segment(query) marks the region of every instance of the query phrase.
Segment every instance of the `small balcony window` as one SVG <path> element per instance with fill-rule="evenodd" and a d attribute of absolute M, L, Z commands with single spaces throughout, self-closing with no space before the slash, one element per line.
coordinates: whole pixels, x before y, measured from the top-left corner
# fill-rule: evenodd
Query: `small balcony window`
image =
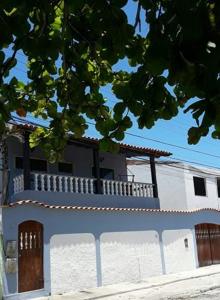
<path fill-rule="evenodd" d="M 73 167 L 72 163 L 60 162 L 58 164 L 58 172 L 61 173 L 68 174 L 72 174 L 73 172 Z"/>
<path fill-rule="evenodd" d="M 112 169 L 104 168 L 100 168 L 100 178 L 108 180 L 114 180 L 114 170 Z M 95 172 L 95 170 L 93 166 L 92 170 L 92 174 L 94 178 Z"/>
<path fill-rule="evenodd" d="M 206 196 L 206 189 L 205 182 L 205 178 L 193 176 L 194 187 L 195 195 L 200 196 Z"/>
<path fill-rule="evenodd" d="M 30 159 L 30 170 L 33 171 L 43 172 L 47 172 L 47 162 L 46 160 L 36 159 L 32 159 L 34 158 Z M 16 169 L 23 169 L 23 157 L 16 157 L 15 160 L 15 165 Z"/>

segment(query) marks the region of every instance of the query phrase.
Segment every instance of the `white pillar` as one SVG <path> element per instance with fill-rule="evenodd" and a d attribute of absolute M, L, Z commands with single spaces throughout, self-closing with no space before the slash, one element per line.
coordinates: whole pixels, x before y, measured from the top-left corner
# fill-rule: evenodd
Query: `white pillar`
<path fill-rule="evenodd" d="M 162 235 L 163 231 L 162 230 L 158 230 L 159 244 L 160 250 L 161 264 L 162 270 L 162 274 L 165 275 L 166 273 L 166 269 L 165 258 L 164 251 L 163 240 Z"/>
<path fill-rule="evenodd" d="M 97 282 L 97 287 L 103 286 L 102 285 L 102 272 L 101 261 L 101 257 L 100 240 L 100 235 L 98 234 L 96 235 L 95 236 L 95 241 L 96 257 L 96 266 Z"/>
<path fill-rule="evenodd" d="M 50 295 L 51 295 L 51 267 L 50 250 L 50 240 L 49 238 L 45 239 L 44 237 L 44 252 L 43 256 L 44 262 L 44 288 L 47 294 Z"/>

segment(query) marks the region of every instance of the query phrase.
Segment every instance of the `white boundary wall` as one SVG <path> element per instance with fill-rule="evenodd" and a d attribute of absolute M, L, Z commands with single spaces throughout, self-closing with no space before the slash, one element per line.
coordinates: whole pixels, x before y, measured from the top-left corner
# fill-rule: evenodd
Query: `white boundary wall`
<path fill-rule="evenodd" d="M 204 223 L 213 223 L 220 224 L 220 212 L 208 211 L 189 213 L 140 212 L 131 212 L 79 211 L 41 208 L 33 205 L 25 205 L 12 208 L 3 208 L 3 228 L 5 241 L 10 240 L 17 240 L 17 231 L 19 223 L 28 220 L 35 220 L 41 222 L 44 227 L 44 266 L 45 294 L 69 292 L 85 288 L 122 282 L 137 282 L 151 276 L 165 274 L 194 269 L 198 266 L 194 228 L 195 224 Z M 9 293 L 17 293 L 17 273 L 15 274 L 7 274 L 7 282 Z M 186 238 L 188 243 L 188 249 L 185 245 Z"/>

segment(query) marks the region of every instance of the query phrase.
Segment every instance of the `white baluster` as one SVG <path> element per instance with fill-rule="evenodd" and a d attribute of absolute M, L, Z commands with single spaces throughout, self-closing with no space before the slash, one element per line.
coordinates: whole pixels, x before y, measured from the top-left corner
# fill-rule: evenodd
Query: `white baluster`
<path fill-rule="evenodd" d="M 111 187 L 111 194 L 114 195 L 115 194 L 114 187 L 114 181 L 110 181 Z"/>
<path fill-rule="evenodd" d="M 21 191 L 24 191 L 24 177 L 22 173 L 21 178 Z"/>
<path fill-rule="evenodd" d="M 143 197 L 146 197 L 146 184 L 143 184 Z"/>
<path fill-rule="evenodd" d="M 110 193 L 110 183 L 107 179 L 106 181 L 106 194 L 109 195 Z"/>
<path fill-rule="evenodd" d="M 37 191 L 38 191 L 38 174 L 35 173 L 34 176 L 34 190 Z"/>
<path fill-rule="evenodd" d="M 89 193 L 89 189 L 88 182 L 89 179 L 86 178 L 85 181 L 85 193 L 88 194 Z"/>
<path fill-rule="evenodd" d="M 143 184 L 143 196 L 146 197 L 147 193 L 146 194 L 147 185 L 145 184 Z"/>
<path fill-rule="evenodd" d="M 142 184 L 139 184 L 139 195 L 141 198 L 142 194 Z"/>
<path fill-rule="evenodd" d="M 16 179 L 16 193 L 20 192 L 19 191 L 19 175 Z"/>
<path fill-rule="evenodd" d="M 54 175 L 53 178 L 53 191 L 56 192 L 57 190 L 57 184 L 56 180 L 57 176 Z"/>
<path fill-rule="evenodd" d="M 125 182 L 123 183 L 124 189 L 124 196 L 127 196 L 127 189 L 128 187 L 127 182 Z"/>
<path fill-rule="evenodd" d="M 16 182 L 16 189 L 18 194 L 20 190 L 19 184 L 20 186 L 20 182 L 19 177 L 17 177 Z"/>
<path fill-rule="evenodd" d="M 138 196 L 142 197 L 142 190 L 143 192 L 142 188 L 142 184 L 139 184 L 139 187 L 140 195 Z"/>
<path fill-rule="evenodd" d="M 151 185 L 151 197 L 153 197 L 153 185 Z"/>
<path fill-rule="evenodd" d="M 135 187 L 136 185 L 136 197 L 139 197 L 139 186 L 136 182 Z"/>
<path fill-rule="evenodd" d="M 62 177 L 60 176 L 58 177 L 59 185 L 59 192 L 62 192 Z"/>
<path fill-rule="evenodd" d="M 145 186 L 145 196 L 148 197 L 149 195 L 149 187 L 147 183 Z"/>
<path fill-rule="evenodd" d="M 131 192 L 131 184 L 129 181 L 127 184 L 127 196 L 130 196 Z"/>
<path fill-rule="evenodd" d="M 22 177 L 18 176 L 18 192 L 20 192 L 21 178 Z"/>
<path fill-rule="evenodd" d="M 146 192 L 145 193 L 148 198 L 149 195 L 149 185 L 147 183 L 145 189 Z"/>
<path fill-rule="evenodd" d="M 90 179 L 90 193 L 93 194 L 94 194 L 94 180 L 92 179 Z"/>
<path fill-rule="evenodd" d="M 74 178 L 70 177 L 70 192 L 73 193 L 73 179 Z"/>
<path fill-rule="evenodd" d="M 103 193 L 105 196 L 106 192 L 106 180 L 103 179 L 102 181 L 103 187 Z"/>
<path fill-rule="evenodd" d="M 140 197 L 144 196 L 143 195 L 143 186 L 140 182 L 139 186 L 140 192 Z"/>
<path fill-rule="evenodd" d="M 84 193 L 83 182 L 83 178 L 79 178 L 80 182 L 80 193 Z"/>
<path fill-rule="evenodd" d="M 40 176 L 41 190 L 42 191 L 44 191 L 45 190 L 44 185 L 44 176 L 42 173 Z"/>
<path fill-rule="evenodd" d="M 51 176 L 49 175 L 46 176 L 47 182 L 47 190 L 48 192 L 51 191 L 51 187 L 50 180 Z"/>
<path fill-rule="evenodd" d="M 14 192 L 15 195 L 17 192 L 17 179 L 16 176 L 13 180 Z"/>
<path fill-rule="evenodd" d="M 135 194 L 134 187 L 134 183 L 132 181 L 131 186 L 131 196 L 134 196 Z"/>
<path fill-rule="evenodd" d="M 119 182 L 119 195 L 122 195 L 122 182 Z"/>
<path fill-rule="evenodd" d="M 75 192 L 78 193 L 79 192 L 78 179 L 76 176 L 74 179 L 75 188 Z"/>
<path fill-rule="evenodd" d="M 147 183 L 146 188 L 146 196 L 149 197 L 150 197 L 150 187 Z"/>
<path fill-rule="evenodd" d="M 115 181 L 115 195 L 118 195 L 118 183 L 119 182 Z"/>
<path fill-rule="evenodd" d="M 64 178 L 64 191 L 67 192 L 68 192 L 68 180 L 67 182 L 68 178 L 66 175 Z"/>

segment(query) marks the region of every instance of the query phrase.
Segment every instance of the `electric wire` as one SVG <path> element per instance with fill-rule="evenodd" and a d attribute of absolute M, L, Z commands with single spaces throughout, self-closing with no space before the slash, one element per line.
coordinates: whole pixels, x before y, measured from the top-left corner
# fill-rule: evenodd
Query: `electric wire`
<path fill-rule="evenodd" d="M 204 167 L 211 168 L 219 169 L 220 171 L 220 168 L 214 166 L 201 163 L 193 161 L 186 160 L 178 158 L 172 157 L 168 157 L 165 159 L 177 160 L 177 161 L 189 163 L 202 166 Z M 34 122 L 29 122 L 26 120 L 22 119 L 18 117 L 13 116 L 12 119 L 15 121 L 17 121 L 25 123 L 30 123 L 32 125 L 37 126 L 41 126 L 45 128 L 48 128 L 48 126 Z M 144 160 L 143 158 L 140 159 Z M 90 123 L 92 122 L 87 122 Z M 92 124 L 94 125 L 93 122 Z M 210 156 L 212 156 L 211 154 Z M 146 161 L 148 161 L 147 159 Z"/>

